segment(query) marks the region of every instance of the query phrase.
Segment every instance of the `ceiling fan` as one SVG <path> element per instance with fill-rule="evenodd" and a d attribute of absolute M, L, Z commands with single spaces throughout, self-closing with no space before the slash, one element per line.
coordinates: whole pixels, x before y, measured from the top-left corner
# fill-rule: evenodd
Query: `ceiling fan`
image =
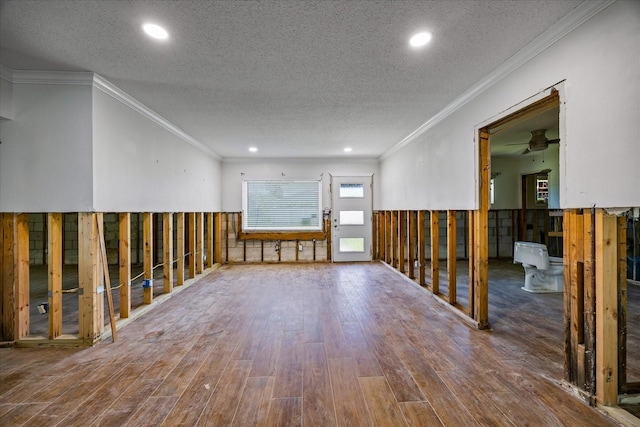
<path fill-rule="evenodd" d="M 517 145 L 528 144 L 527 149 L 521 154 L 525 154 L 529 152 L 540 151 L 544 150 L 548 148 L 549 144 L 554 144 L 559 143 L 560 139 L 554 139 L 548 140 L 545 134 L 547 129 L 538 129 L 530 132 L 532 136 L 530 140 L 526 143 L 522 143 L 506 144 L 509 145 Z"/>

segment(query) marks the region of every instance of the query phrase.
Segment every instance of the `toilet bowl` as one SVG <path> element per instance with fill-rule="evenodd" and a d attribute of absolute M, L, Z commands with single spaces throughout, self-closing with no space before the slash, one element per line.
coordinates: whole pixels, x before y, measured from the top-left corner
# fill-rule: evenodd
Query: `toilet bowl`
<path fill-rule="evenodd" d="M 549 257 L 547 248 L 544 244 L 529 242 L 521 242 L 519 241 L 514 243 L 514 263 L 521 263 L 525 271 L 525 280 L 522 289 L 529 292 L 536 293 L 563 292 L 563 281 L 564 271 L 562 258 L 554 257 Z"/>

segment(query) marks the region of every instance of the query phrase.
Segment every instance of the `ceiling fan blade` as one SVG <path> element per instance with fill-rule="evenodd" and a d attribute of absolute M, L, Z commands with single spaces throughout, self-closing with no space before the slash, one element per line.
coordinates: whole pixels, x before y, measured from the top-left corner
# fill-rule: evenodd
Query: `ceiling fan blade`
<path fill-rule="evenodd" d="M 530 151 L 528 147 L 527 148 L 523 150 L 520 154 L 521 155 L 525 155 L 529 153 Z"/>
<path fill-rule="evenodd" d="M 560 139 L 552 139 L 547 141 L 548 144 L 552 144 L 559 143 L 560 141 Z"/>

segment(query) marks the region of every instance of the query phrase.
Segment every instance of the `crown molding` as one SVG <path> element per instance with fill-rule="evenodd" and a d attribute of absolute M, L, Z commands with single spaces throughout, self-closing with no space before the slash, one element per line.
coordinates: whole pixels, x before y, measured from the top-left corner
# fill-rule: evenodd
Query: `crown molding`
<path fill-rule="evenodd" d="M 555 23 L 521 50 L 507 60 L 431 118 L 391 148 L 384 152 L 378 159 L 384 160 L 462 107 L 479 95 L 509 75 L 572 31 L 616 1 L 617 0 L 602 0 L 600 1 L 584 1 L 559 21 Z"/>
<path fill-rule="evenodd" d="M 164 128 L 186 142 L 217 160 L 222 160 L 221 156 L 204 144 L 188 134 L 166 119 L 132 97 L 98 74 L 90 72 L 48 71 L 14 70 L 1 66 L 0 70 L 2 77 L 14 84 L 72 85 L 80 85 L 91 86 L 102 91 L 143 116 Z"/>
<path fill-rule="evenodd" d="M 110 96 L 169 131 L 186 142 L 217 160 L 222 160 L 221 156 L 204 144 L 182 130 L 166 119 L 118 88 L 98 74 L 94 74 L 92 85 L 106 94 Z"/>

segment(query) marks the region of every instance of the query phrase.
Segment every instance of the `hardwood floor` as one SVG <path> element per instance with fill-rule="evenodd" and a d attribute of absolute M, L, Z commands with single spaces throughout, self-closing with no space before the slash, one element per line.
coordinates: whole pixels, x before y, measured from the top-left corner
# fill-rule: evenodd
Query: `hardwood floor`
<path fill-rule="evenodd" d="M 0 425 L 55 426 L 221 425 L 310 426 L 356 425 L 401 426 L 522 426 L 599 426 L 616 425 L 593 408 L 587 407 L 558 385 L 562 372 L 562 330 L 545 321 L 537 326 L 552 338 L 547 338 L 498 312 L 506 302 L 497 297 L 492 300 L 494 328 L 493 332 L 475 331 L 421 289 L 381 263 L 224 266 L 119 331 L 117 343 L 105 341 L 90 349 L 0 349 Z M 519 303 L 530 304 L 533 299 L 525 295 Z M 543 300 L 541 308 L 551 305 Z"/>

